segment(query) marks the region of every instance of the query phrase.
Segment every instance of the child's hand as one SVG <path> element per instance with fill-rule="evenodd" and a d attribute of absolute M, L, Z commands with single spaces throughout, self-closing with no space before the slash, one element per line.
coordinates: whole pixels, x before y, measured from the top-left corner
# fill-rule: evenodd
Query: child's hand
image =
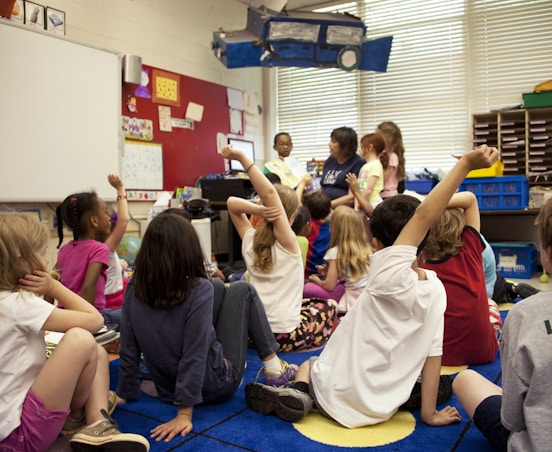
<path fill-rule="evenodd" d="M 262 205 L 258 205 L 258 213 L 256 213 L 266 221 L 270 222 L 274 221 L 278 219 L 281 213 L 281 211 L 279 207 L 269 207 Z"/>
<path fill-rule="evenodd" d="M 422 418 L 423 422 L 431 426 L 445 426 L 456 422 L 460 422 L 462 418 L 460 414 L 456 408 L 451 406 L 447 406 L 441 410 L 435 410 L 432 415 L 428 418 Z"/>
<path fill-rule="evenodd" d="M 352 193 L 356 193 L 360 191 L 360 189 L 357 176 L 353 173 L 348 173 L 346 176 L 346 180 Z"/>
<path fill-rule="evenodd" d="M 475 149 L 462 155 L 460 160 L 465 159 L 472 170 L 474 169 L 487 168 L 491 166 L 498 160 L 499 154 L 497 148 L 493 147 L 488 147 L 487 145 L 483 145 Z"/>
<path fill-rule="evenodd" d="M 321 280 L 318 275 L 312 274 L 313 275 L 309 275 L 308 280 L 311 282 L 315 282 L 313 283 L 320 284 L 321 282 Z"/>
<path fill-rule="evenodd" d="M 320 278 L 325 278 L 327 275 L 328 265 L 326 264 L 321 265 L 315 266 L 317 273 Z"/>
<path fill-rule="evenodd" d="M 230 145 L 226 145 L 221 149 L 220 154 L 225 158 L 232 160 L 240 160 L 240 157 L 244 155 L 243 151 L 235 149 Z"/>
<path fill-rule="evenodd" d="M 51 294 L 53 287 L 56 282 L 49 273 L 37 270 L 36 270 L 31 274 L 27 274 L 23 277 L 19 279 L 18 286 L 23 289 L 34 293 L 41 296 Z"/>
<path fill-rule="evenodd" d="M 312 182 L 312 175 L 307 173 L 308 174 L 303 175 L 301 179 L 301 183 L 306 186 L 311 184 Z"/>
<path fill-rule="evenodd" d="M 114 173 L 110 173 L 108 176 L 108 181 L 113 188 L 118 189 L 123 188 L 124 185 L 121 179 L 118 174 Z"/>

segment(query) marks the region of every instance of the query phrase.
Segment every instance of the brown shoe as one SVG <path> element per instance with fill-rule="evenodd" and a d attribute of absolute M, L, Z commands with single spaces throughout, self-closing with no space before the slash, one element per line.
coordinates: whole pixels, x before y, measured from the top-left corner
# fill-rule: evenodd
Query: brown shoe
<path fill-rule="evenodd" d="M 121 433 L 117 424 L 108 413 L 102 410 L 102 414 L 106 419 L 95 425 L 84 427 L 75 434 L 70 440 L 71 449 L 76 452 L 102 451 L 109 452 L 148 452 L 150 447 L 147 439 L 140 435 L 129 433 Z"/>
<path fill-rule="evenodd" d="M 77 420 L 69 418 L 67 418 L 62 429 L 60 433 L 61 436 L 71 436 L 78 432 L 82 428 L 86 425 L 86 419 L 84 415 L 81 419 Z M 114 411 L 117 405 L 117 394 L 113 391 L 109 391 L 108 396 L 108 414 L 111 415 Z"/>

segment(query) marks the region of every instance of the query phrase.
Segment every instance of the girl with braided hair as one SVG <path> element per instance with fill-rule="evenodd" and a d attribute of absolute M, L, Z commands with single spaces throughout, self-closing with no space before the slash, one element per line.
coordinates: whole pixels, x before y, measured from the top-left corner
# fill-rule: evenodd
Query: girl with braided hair
<path fill-rule="evenodd" d="M 81 296 L 96 308 L 102 314 L 106 305 L 105 289 L 110 250 L 104 242 L 111 231 L 111 219 L 105 202 L 94 192 L 82 192 L 69 195 L 56 209 L 59 241 L 58 249 L 61 245 L 58 255 L 58 259 L 55 267 L 60 274 L 62 284 Z M 62 246 L 64 223 L 73 233 L 73 240 Z"/>

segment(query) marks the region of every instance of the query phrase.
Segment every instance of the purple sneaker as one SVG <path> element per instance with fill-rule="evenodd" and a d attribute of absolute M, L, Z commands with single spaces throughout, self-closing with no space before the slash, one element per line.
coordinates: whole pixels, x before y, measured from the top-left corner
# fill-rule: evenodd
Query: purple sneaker
<path fill-rule="evenodd" d="M 265 369 L 264 374 L 264 384 L 268 386 L 275 387 L 288 387 L 292 385 L 295 379 L 296 374 L 298 370 L 298 366 L 294 364 L 288 364 L 287 362 L 280 359 L 281 365 L 281 371 L 277 373 L 269 371 Z"/>

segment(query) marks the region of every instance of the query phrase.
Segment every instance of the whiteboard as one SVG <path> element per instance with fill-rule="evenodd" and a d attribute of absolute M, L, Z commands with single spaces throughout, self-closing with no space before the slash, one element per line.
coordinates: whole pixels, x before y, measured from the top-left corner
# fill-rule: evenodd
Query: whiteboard
<path fill-rule="evenodd" d="M 163 169 L 162 144 L 151 143 L 133 142 L 125 141 L 121 175 L 127 189 L 159 190 L 163 190 Z"/>
<path fill-rule="evenodd" d="M 120 54 L 79 44 L 56 36 L 0 21 L 0 202 L 47 202 L 60 201 L 73 192 L 96 190 L 101 197 L 112 200 L 117 193 L 107 182 L 108 172 L 119 172 L 122 141 L 120 136 L 122 70 Z"/>

